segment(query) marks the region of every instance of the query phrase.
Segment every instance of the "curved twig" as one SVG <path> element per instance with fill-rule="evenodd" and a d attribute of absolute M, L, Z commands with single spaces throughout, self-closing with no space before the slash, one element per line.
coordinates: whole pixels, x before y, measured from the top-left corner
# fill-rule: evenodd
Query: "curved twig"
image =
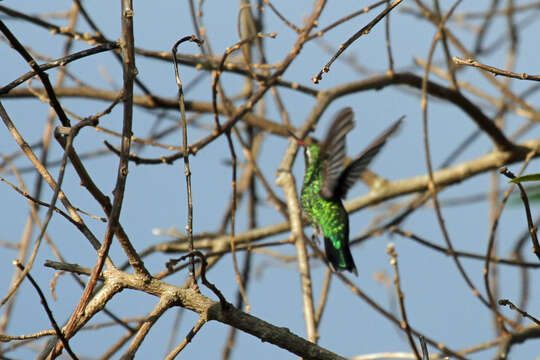
<path fill-rule="evenodd" d="M 191 36 L 186 36 L 176 41 L 172 49 L 172 53 L 174 65 L 175 77 L 178 90 L 178 106 L 181 114 L 182 128 L 183 154 L 187 193 L 187 202 L 188 210 L 186 230 L 188 241 L 190 248 L 190 253 L 194 252 L 193 243 L 192 227 L 193 221 L 193 205 L 192 198 L 191 175 L 189 160 L 189 152 L 187 136 L 187 122 L 185 112 L 185 108 L 183 88 L 179 73 L 176 55 L 178 46 L 186 41 L 195 42 L 199 47 L 203 42 L 193 35 Z M 193 261 L 193 257 L 190 257 L 190 271 L 191 281 L 196 285 L 195 270 L 195 266 Z"/>

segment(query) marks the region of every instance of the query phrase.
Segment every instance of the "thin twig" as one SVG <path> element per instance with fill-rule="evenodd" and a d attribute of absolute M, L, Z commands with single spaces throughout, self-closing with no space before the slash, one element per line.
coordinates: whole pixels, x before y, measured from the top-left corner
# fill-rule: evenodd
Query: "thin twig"
<path fill-rule="evenodd" d="M 95 248 L 99 248 L 100 243 L 84 223 L 84 222 L 61 190 L 56 183 L 51 175 L 30 148 L 13 123 L 1 103 L 0 104 L 0 116 L 19 146 L 41 175 L 47 182 L 52 189 L 59 191 L 58 196 L 70 215 L 77 222 L 77 227 L 87 238 Z M 13 293 L 16 287 L 12 287 L 12 289 L 0 303 L 1 307 Z M 36 250 L 38 244 L 36 242 Z M 37 250 L 35 252 L 37 255 Z"/>
<path fill-rule="evenodd" d="M 394 282 L 397 294 L 398 302 L 399 302 L 402 319 L 401 327 L 403 328 L 406 334 L 411 348 L 414 353 L 417 360 L 421 360 L 420 354 L 413 339 L 405 308 L 404 299 L 404 294 L 401 289 L 398 263 L 397 258 L 397 253 L 395 249 L 395 245 L 392 243 L 388 243 L 386 253 L 389 254 L 391 258 L 390 262 L 393 267 L 395 275 Z"/>
<path fill-rule="evenodd" d="M 122 207 L 129 163 L 128 156 L 131 145 L 132 124 L 133 116 L 133 87 L 134 79 L 137 73 L 135 65 L 133 25 L 133 7 L 132 0 L 122 0 L 121 5 L 121 21 L 122 27 L 121 48 L 123 71 L 123 122 L 120 160 L 118 165 L 116 185 L 113 191 L 114 197 L 111 211 L 108 215 L 108 223 L 103 242 L 98 252 L 98 259 L 95 265 L 91 276 L 76 308 L 69 319 L 65 329 L 67 338 L 73 336 L 78 321 L 83 315 L 97 281 L 97 278 L 101 271 L 105 263 L 112 241 L 113 236 L 119 228 L 119 219 Z M 50 356 L 54 359 L 62 349 L 59 343 Z M 138 267 L 134 271 L 139 272 Z M 141 275 L 147 275 L 144 271 Z"/>
<path fill-rule="evenodd" d="M 291 22 L 286 19 L 284 15 L 281 14 L 277 9 L 271 2 L 270 0 L 264 0 L 264 3 L 270 7 L 270 8 L 282 22 L 293 30 L 298 34 L 301 32 L 301 29 L 299 28 Z"/>
<path fill-rule="evenodd" d="M 508 150 L 513 149 L 514 145 L 483 111 L 482 109 L 471 101 L 460 92 L 428 80 L 427 92 L 433 96 L 450 102 L 467 114 L 486 135 L 490 137 L 499 149 Z M 384 75 L 377 75 L 360 81 L 356 81 L 337 86 L 321 93 L 314 94 L 319 101 L 324 100 L 323 109 L 338 98 L 355 93 L 373 90 L 379 90 L 391 86 L 406 85 L 416 89 L 422 89 L 422 77 L 408 72 L 399 72 L 392 76 Z M 234 116 L 222 126 L 223 131 L 236 122 L 238 114 L 242 114 L 243 120 L 252 125 L 286 137 L 291 129 L 272 122 L 260 121 L 264 119 L 247 112 L 253 107 L 254 102 L 248 102 L 247 106 L 232 108 Z M 61 88 L 56 90 L 57 96 L 86 97 L 97 99 L 113 100 L 118 96 L 117 92 L 101 90 L 87 87 L 82 88 Z M 178 109 L 178 100 L 156 97 L 154 102 L 149 100 L 146 96 L 134 96 L 134 103 L 140 106 L 148 108 L 155 108 L 157 100 L 161 107 L 169 109 Z M 212 133 L 189 146 L 189 154 L 195 154 L 225 132 Z M 137 163 L 154 164 L 170 163 L 183 157 L 183 150 L 172 155 L 155 159 L 142 159 Z M 186 110 L 211 113 L 212 109 L 212 103 L 196 102 L 186 102 Z M 26 89 L 16 89 L 5 96 L 5 98 L 34 96 Z M 258 91 L 251 97 L 259 99 L 262 95 L 262 91 Z M 227 113 L 223 107 L 218 107 L 219 113 Z M 35 92 L 44 93 L 42 89 L 34 89 Z M 268 86 L 275 85 L 269 80 Z"/>
<path fill-rule="evenodd" d="M 244 286 L 239 269 L 235 249 L 235 218 L 237 203 L 237 159 L 231 135 L 231 130 L 233 127 L 225 131 L 226 138 L 231 156 L 232 166 L 232 197 L 231 220 L 231 252 L 235 274 L 235 278 L 244 302 L 247 312 L 249 312 L 249 304 Z M 219 121 L 219 116 L 217 108 L 217 93 L 220 92 L 224 103 L 227 104 L 224 93 L 220 85 L 219 80 L 227 57 L 233 52 L 241 48 L 242 45 L 247 44 L 256 39 L 264 36 L 275 37 L 275 33 L 271 34 L 257 34 L 253 37 L 251 37 L 241 40 L 231 47 L 227 48 L 221 59 L 219 69 L 213 73 L 212 90 L 212 99 L 214 119 L 216 127 L 216 132 L 222 132 L 222 127 Z M 185 147 L 187 150 L 187 143 Z"/>
<path fill-rule="evenodd" d="M 448 256 L 451 256 L 451 251 L 447 248 L 440 246 L 421 237 L 409 231 L 405 231 L 393 226 L 389 230 L 393 233 L 398 234 L 401 236 L 408 238 L 422 245 Z M 524 268 L 540 268 L 540 263 L 536 262 L 525 262 L 514 259 L 507 259 L 496 257 L 491 257 L 490 262 Z M 454 253 L 456 256 L 485 261 L 487 256 L 480 254 L 455 250 L 454 248 Z"/>
<path fill-rule="evenodd" d="M 29 272 L 26 272 L 26 276 L 33 286 L 38 294 L 40 298 L 41 302 L 54 329 L 56 334 L 66 349 L 66 350 L 73 360 L 78 360 L 78 358 L 72 350 L 69 345 L 68 341 L 65 337 L 60 328 L 55 320 L 51 310 L 43 293 L 39 286 L 33 278 Z M 24 273 L 25 272 L 25 268 L 19 260 L 16 260 L 12 263 Z"/>
<path fill-rule="evenodd" d="M 495 67 L 480 63 L 476 60 L 471 58 L 467 59 L 463 59 L 458 57 L 452 57 L 455 64 L 475 67 L 492 73 L 496 76 L 498 75 L 523 80 L 540 81 L 540 75 L 530 75 L 526 73 L 517 73 L 510 71 L 503 70 Z"/>
<path fill-rule="evenodd" d="M 42 82 L 51 104 L 63 126 L 70 127 L 70 122 L 62 108 L 57 98 L 51 83 L 50 82 L 47 74 L 43 72 L 37 63 L 24 47 L 7 27 L 1 19 L 0 22 L 0 30 L 8 40 L 13 48 L 20 54 L 39 77 Z"/>
<path fill-rule="evenodd" d="M 438 200 L 437 192 L 438 192 L 436 185 L 432 166 L 428 133 L 427 108 L 427 86 L 431 62 L 436 45 L 439 39 L 439 35 L 443 28 L 446 21 L 449 17 L 460 1 L 458 0 L 441 21 L 438 25 L 438 29 L 431 44 L 424 74 L 422 90 L 422 99 L 421 104 L 423 123 L 423 136 L 426 164 L 428 172 L 428 187 L 431 193 L 435 211 L 441 232 L 454 261 L 462 277 L 475 296 L 487 307 L 495 311 L 490 304 L 479 292 L 470 278 L 467 274 L 459 259 L 456 255 L 444 221 Z"/>
<path fill-rule="evenodd" d="M 378 304 L 371 298 L 350 281 L 350 280 L 341 273 L 335 273 L 335 277 L 336 276 L 349 288 L 351 292 L 359 297 L 366 302 L 369 306 L 373 308 L 381 315 L 393 323 L 397 325 L 400 329 L 404 330 L 405 329 L 401 326 L 401 322 L 393 315 Z M 459 353 L 449 348 L 444 344 L 433 339 L 423 334 L 411 327 L 410 332 L 416 336 L 424 336 L 426 342 L 437 348 L 446 355 L 456 359 L 465 360 L 465 357 Z M 320 256 L 323 256 L 322 252 L 320 252 Z"/>
<path fill-rule="evenodd" d="M 330 60 L 315 77 L 311 78 L 313 83 L 318 84 L 322 77 L 323 73 L 328 73 L 332 64 L 347 48 L 359 38 L 364 35 L 369 34 L 373 27 L 404 0 L 395 0 L 391 5 L 387 7 L 379 14 L 369 23 L 357 32 L 352 36 L 344 43 L 339 45 L 339 49 L 336 53 Z"/>
<path fill-rule="evenodd" d="M 202 327 L 206 322 L 206 320 L 201 316 L 196 323 L 189 332 L 181 343 L 174 349 L 165 357 L 165 360 L 172 360 L 187 346 Z"/>
<path fill-rule="evenodd" d="M 527 111 L 531 113 L 535 113 L 536 111 L 533 107 L 526 102 L 521 99 L 509 89 L 507 85 L 496 80 L 495 77 L 485 72 L 479 73 L 482 75 L 507 98 L 513 101 L 521 107 Z M 465 57 L 470 58 L 474 57 L 460 41 L 448 29 L 449 28 L 443 27 L 447 37 L 453 44 Z M 436 15 L 430 12 L 419 0 L 414 0 L 425 14 L 427 19 L 431 22 L 437 24 Z"/>
<path fill-rule="evenodd" d="M 200 259 L 201 267 L 201 271 L 200 271 L 202 283 L 212 291 L 219 299 L 222 309 L 227 310 L 231 305 L 225 298 L 219 289 L 213 284 L 208 281 L 206 277 L 206 273 L 207 263 L 205 255 L 199 251 L 196 250 L 191 253 L 183 256 L 177 259 L 170 259 L 166 264 L 167 270 L 172 271 L 173 267 L 177 262 L 185 260 L 187 258 L 192 258 L 196 256 Z"/>
<path fill-rule="evenodd" d="M 488 28 L 492 25 L 492 19 L 496 12 L 500 1 L 498 0 L 492 0 L 488 11 L 483 14 L 484 19 L 478 33 L 475 44 L 474 48 L 474 52 L 478 54 L 483 52 L 483 43 L 487 33 Z"/>
<path fill-rule="evenodd" d="M 257 228 L 257 202 L 258 200 L 257 191 L 254 173 L 249 173 L 249 183 L 248 188 L 249 194 L 247 210 L 249 230 Z M 242 283 L 247 287 L 250 278 L 252 267 L 252 259 L 254 246 L 250 243 L 248 243 L 245 254 L 242 275 Z M 222 360 L 228 360 L 230 357 L 235 343 L 237 332 L 236 328 L 231 328 L 222 352 Z M 246 152 L 250 154 L 254 161 L 252 152 L 256 152 L 262 136 L 256 135 L 255 136 L 253 127 L 247 127 L 248 143 Z M 243 297 L 238 289 L 236 299 L 236 307 L 241 309 L 243 302 Z M 241 138 L 235 127 L 235 133 L 240 140 Z"/>
<path fill-rule="evenodd" d="M 191 178 L 191 174 L 189 160 L 189 150 L 187 136 L 187 122 L 185 114 L 185 106 L 182 82 L 179 74 L 176 55 L 177 53 L 177 47 L 182 43 L 187 41 L 194 42 L 201 47 L 202 41 L 192 35 L 181 38 L 175 43 L 172 49 L 172 53 L 174 64 L 175 77 L 178 90 L 178 104 L 181 116 L 182 124 L 183 156 L 186 181 L 188 214 L 187 220 L 186 231 L 190 248 L 189 247 L 190 254 L 194 251 L 192 234 L 193 212 Z M 190 257 L 190 271 L 191 281 L 196 285 L 195 272 L 195 266 L 193 262 L 193 257 Z"/>
<path fill-rule="evenodd" d="M 243 148 L 244 154 L 247 159 L 252 167 L 255 174 L 260 181 L 264 188 L 267 193 L 268 198 L 274 205 L 279 212 L 287 219 L 288 215 L 286 211 L 286 205 L 281 199 L 277 197 L 272 188 L 262 173 L 262 172 L 257 164 L 255 159 L 252 153 L 236 128 L 233 129 L 233 130 L 242 148 Z"/>
<path fill-rule="evenodd" d="M 444 24 L 442 24 L 440 34 L 446 61 L 447 68 L 450 75 L 452 89 L 459 90 L 458 83 L 456 77 L 454 64 L 452 62 L 449 48 L 445 29 Z M 440 21 L 444 20 L 441 14 L 439 3 L 439 0 L 434 0 L 434 9 L 436 14 Z M 460 1 L 455 5 L 456 8 Z M 444 18 L 448 21 L 448 18 Z"/>
<path fill-rule="evenodd" d="M 18 288 L 27 273 L 31 270 L 42 240 L 45 234 L 48 225 L 56 208 L 56 203 L 61 191 L 61 187 L 64 177 L 68 154 L 71 148 L 74 138 L 81 128 L 94 124 L 92 121 L 84 121 L 77 124 L 69 130 L 68 145 L 66 148 L 66 152 L 64 153 L 62 163 L 56 184 L 53 195 L 51 200 L 45 217 L 31 255 L 24 269 L 23 273 L 18 280 L 14 282 L 5 298 L 2 301 L 3 304 Z M 77 222 L 69 217 L 71 223 L 76 224 Z"/>
<path fill-rule="evenodd" d="M 420 344 L 421 342 L 422 356 L 422 360 L 429 360 L 429 354 L 427 349 L 427 345 L 424 337 L 423 336 L 419 336 Z"/>
<path fill-rule="evenodd" d="M 498 310 L 495 300 L 497 298 L 493 295 L 490 283 L 490 279 L 489 277 L 491 268 L 490 265 L 490 260 L 493 255 L 493 249 L 495 242 L 495 236 L 501 214 L 508 199 L 513 189 L 514 185 L 512 184 L 505 192 L 501 201 L 493 217 L 493 222 L 490 231 L 486 253 L 486 257 L 483 272 L 483 277 L 487 295 L 489 302 L 500 330 L 505 336 L 508 332 L 504 325 L 503 321 L 504 319 Z M 525 170 L 531 160 L 532 154 L 529 153 L 522 166 L 520 171 L 520 175 Z M 501 172 L 504 173 L 505 169 L 504 167 Z"/>
<path fill-rule="evenodd" d="M 33 228 L 32 223 L 36 223 L 39 229 L 42 229 L 42 223 L 38 217 L 38 208 L 34 204 L 30 206 L 30 211 L 24 233 L 20 245 L 19 259 L 24 262 L 25 254 L 27 250 L 27 245 L 30 240 Z M 54 109 L 50 109 L 44 129 L 42 140 L 42 149 L 40 159 L 41 163 L 47 166 L 47 161 L 49 153 L 53 129 L 53 125 L 56 118 Z M 15 297 L 12 297 L 7 305 L 2 319 L 0 325 L 0 333 L 4 332 L 8 325 L 9 317 L 12 307 L 15 302 Z M 72 6 L 68 14 L 69 20 L 68 28 L 73 29 L 75 28 L 79 13 L 74 5 Z M 43 177 L 36 173 L 34 189 L 34 198 L 39 199 L 41 195 L 43 182 Z M 66 57 L 71 49 L 73 44 L 73 38 L 66 38 L 63 50 L 64 61 L 69 61 Z M 67 73 L 63 66 L 59 72 L 55 85 L 57 87 L 62 85 Z M 23 190 L 25 189 L 25 185 L 16 168 L 10 164 L 8 159 L 6 159 Z M 56 256 L 61 259 L 57 250 L 48 235 L 45 232 L 44 237 L 46 241 L 51 247 Z M 33 253 L 37 253 L 39 242 L 36 242 Z M 14 278 L 12 283 L 19 280 Z M 32 264 L 26 263 L 28 268 Z M 36 73 L 32 71 L 29 73 Z"/>
<path fill-rule="evenodd" d="M 390 14 L 388 14 L 385 19 L 385 41 L 387 53 L 388 61 L 388 68 L 387 73 L 390 75 L 394 74 L 394 59 L 393 59 L 391 42 L 390 33 Z M 390 0 L 386 0 L 387 6 L 388 8 L 390 5 Z"/>
<path fill-rule="evenodd" d="M 328 267 L 326 271 L 325 276 L 321 290 L 321 294 L 319 298 L 319 302 L 316 310 L 315 317 L 316 328 L 318 329 L 321 323 L 322 317 L 326 306 L 332 277 L 332 270 Z"/>
<path fill-rule="evenodd" d="M 513 345 L 522 343 L 529 339 L 540 338 L 540 328 L 538 325 L 534 325 L 531 327 L 527 327 L 519 330 L 503 338 L 503 341 L 500 342 L 500 346 L 497 354 L 494 359 L 499 360 L 506 360 L 508 356 L 510 350 Z"/>
<path fill-rule="evenodd" d="M 169 297 L 162 297 L 158 303 L 154 308 L 148 315 L 145 320 L 141 322 L 141 325 L 137 331 L 132 341 L 120 359 L 121 360 L 130 360 L 134 358 L 137 351 L 148 334 L 150 330 L 156 323 L 159 319 L 168 309 L 174 305 L 174 301 Z"/>
<path fill-rule="evenodd" d="M 83 50 L 60 58 L 45 64 L 39 65 L 39 69 L 43 72 L 50 69 L 57 67 L 62 67 L 74 61 L 90 56 L 100 53 L 120 48 L 117 42 L 108 42 L 101 45 L 96 46 L 92 48 Z M 12 89 L 23 83 L 27 80 L 39 73 L 34 69 L 12 81 L 8 84 L 0 88 L 0 95 L 8 93 Z"/>
<path fill-rule="evenodd" d="M 509 306 L 510 308 L 511 309 L 516 311 L 524 317 L 528 318 L 538 325 L 540 325 L 540 320 L 539 320 L 528 313 L 526 311 L 522 310 L 513 304 L 510 300 L 506 299 L 500 299 L 499 301 L 498 299 L 498 304 L 502 306 Z"/>
<path fill-rule="evenodd" d="M 526 214 L 527 222 L 533 246 L 533 251 L 540 260 L 540 244 L 538 240 L 537 233 L 537 229 L 534 225 L 532 218 L 531 212 L 528 199 L 526 192 L 521 183 L 517 183 L 520 190 L 520 195 L 523 202 Z M 501 174 L 502 174 L 511 179 L 515 178 L 514 174 L 506 168 L 501 169 Z"/>
<path fill-rule="evenodd" d="M 380 0 L 370 5 L 352 13 L 339 19 L 327 26 L 316 32 L 308 37 L 308 40 L 311 40 L 315 38 L 319 38 L 323 36 L 327 32 L 340 25 L 358 16 L 366 13 L 372 10 L 377 7 L 382 5 L 388 2 L 388 0 Z"/>
<path fill-rule="evenodd" d="M 95 32 L 94 36 L 98 38 L 100 42 L 107 42 L 108 40 L 104 35 L 102 31 L 98 27 L 95 21 L 91 18 L 83 5 L 81 0 L 74 0 L 82 16 L 88 24 Z M 140 79 L 134 77 L 134 82 L 143 92 L 147 96 L 151 99 L 154 97 L 146 85 L 144 85 Z M 117 52 L 113 52 L 114 57 L 116 58 L 118 62 L 122 64 L 124 60 L 122 56 Z"/>
<path fill-rule="evenodd" d="M 18 341 L 31 339 L 35 339 L 47 336 L 52 336 L 57 335 L 57 334 L 56 330 L 52 329 L 53 330 L 46 330 L 40 331 L 36 333 L 17 336 L 13 336 L 0 334 L 0 342 L 5 342 Z"/>
<path fill-rule="evenodd" d="M 167 345 L 165 352 L 168 353 L 172 351 L 173 350 L 174 342 L 175 342 L 180 328 L 182 317 L 184 313 L 184 309 L 180 307 L 176 310 L 176 313 L 175 318 L 171 329 Z"/>
<path fill-rule="evenodd" d="M 48 203 L 39 200 L 30 195 L 28 192 L 24 191 L 6 179 L 0 176 L 0 181 L 4 182 L 17 192 L 35 204 L 43 206 L 49 208 L 51 205 Z M 67 213 L 55 206 L 54 211 L 61 215 L 67 220 L 75 225 L 76 225 L 76 221 L 70 217 Z M 75 209 L 79 212 L 99 221 L 106 222 L 107 220 L 106 218 L 100 217 L 89 213 L 81 209 L 76 207 Z"/>

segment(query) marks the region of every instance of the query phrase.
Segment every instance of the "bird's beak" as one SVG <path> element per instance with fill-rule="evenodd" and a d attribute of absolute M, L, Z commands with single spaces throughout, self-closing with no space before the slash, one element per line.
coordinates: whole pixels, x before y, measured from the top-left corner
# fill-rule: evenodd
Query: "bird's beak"
<path fill-rule="evenodd" d="M 306 141 L 304 141 L 296 136 L 296 135 L 289 130 L 287 130 L 290 136 L 298 142 L 298 144 L 305 148 L 307 146 L 305 142 Z"/>

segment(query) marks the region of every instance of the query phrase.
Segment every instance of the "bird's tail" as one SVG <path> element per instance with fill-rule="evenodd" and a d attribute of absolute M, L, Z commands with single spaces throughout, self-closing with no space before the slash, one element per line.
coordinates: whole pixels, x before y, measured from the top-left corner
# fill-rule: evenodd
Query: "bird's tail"
<path fill-rule="evenodd" d="M 330 238 L 324 237 L 325 246 L 325 250 L 326 256 L 328 260 L 333 271 L 339 271 L 346 270 L 351 272 L 358 276 L 358 274 L 352 255 L 348 246 L 344 246 L 340 249 L 335 248 Z"/>

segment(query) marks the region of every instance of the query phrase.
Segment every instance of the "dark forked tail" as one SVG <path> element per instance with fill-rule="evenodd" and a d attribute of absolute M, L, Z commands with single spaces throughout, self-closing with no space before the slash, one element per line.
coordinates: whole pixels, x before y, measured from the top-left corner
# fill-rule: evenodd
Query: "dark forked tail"
<path fill-rule="evenodd" d="M 338 271 L 346 270 L 351 272 L 358 276 L 358 273 L 351 253 L 348 245 L 343 246 L 341 249 L 337 249 L 333 246 L 332 242 L 329 238 L 325 237 L 324 239 L 326 256 L 333 271 L 337 272 Z"/>

